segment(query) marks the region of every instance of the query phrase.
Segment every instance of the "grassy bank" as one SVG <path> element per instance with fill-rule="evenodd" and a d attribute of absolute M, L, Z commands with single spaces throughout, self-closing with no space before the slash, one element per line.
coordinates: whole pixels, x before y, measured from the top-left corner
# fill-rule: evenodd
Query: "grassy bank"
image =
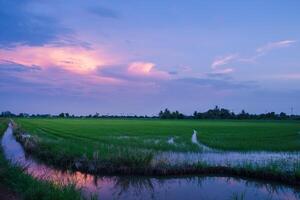
<path fill-rule="evenodd" d="M 8 188 L 18 194 L 21 199 L 30 200 L 82 200 L 82 198 L 79 191 L 78 191 L 71 185 L 66 187 L 60 186 L 55 185 L 48 182 L 43 181 L 39 181 L 24 173 L 22 169 L 15 167 L 11 166 L 4 156 L 1 147 L 0 150 L 0 184 Z M 7 120 L 4 119 L 0 119 L 0 137 L 7 127 Z"/>
<path fill-rule="evenodd" d="M 292 122 L 231 121 L 172 121 L 150 120 L 87 120 L 55 119 L 51 120 L 39 119 L 17 119 L 16 121 L 19 126 L 17 133 L 28 132 L 33 135 L 30 141 L 24 140 L 20 137 L 19 138 L 28 152 L 47 163 L 64 168 L 70 169 L 70 168 L 92 173 L 119 174 L 160 175 L 207 174 L 221 174 L 264 179 L 275 180 L 292 184 L 300 184 L 300 166 L 295 166 L 293 171 L 288 173 L 280 169 L 276 163 L 272 163 L 262 166 L 252 163 L 245 163 L 238 166 L 212 166 L 205 163 L 171 165 L 163 161 L 157 162 L 154 166 L 151 162 L 153 155 L 158 151 L 168 150 L 181 151 L 200 151 L 200 148 L 191 143 L 191 133 L 193 129 L 201 130 L 200 135 L 201 139 L 210 136 L 210 138 L 205 140 L 217 144 L 214 138 L 231 138 L 223 141 L 230 149 L 234 149 L 242 145 L 247 143 L 250 148 L 246 150 L 288 150 L 293 151 L 299 150 L 299 136 L 298 132 L 299 124 Z M 175 145 L 167 142 L 169 137 L 174 137 Z M 264 146 L 256 145 L 265 142 Z M 155 144 L 158 139 L 161 144 Z M 245 151 L 245 148 L 238 148 Z M 231 146 L 230 140 L 234 144 Z"/>

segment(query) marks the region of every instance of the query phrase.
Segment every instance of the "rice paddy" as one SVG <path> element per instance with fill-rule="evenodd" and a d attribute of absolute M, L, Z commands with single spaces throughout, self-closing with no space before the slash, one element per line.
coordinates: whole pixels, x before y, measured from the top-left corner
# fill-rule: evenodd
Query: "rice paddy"
<path fill-rule="evenodd" d="M 150 174 L 160 175 L 194 173 L 208 170 L 203 170 L 203 166 L 210 166 L 210 171 L 215 172 L 218 167 L 224 168 L 228 171 L 233 168 L 245 170 L 242 174 L 251 174 L 257 171 L 267 171 L 271 168 L 274 176 L 289 175 L 284 178 L 295 183 L 298 179 L 300 162 L 299 157 L 300 137 L 298 133 L 300 126 L 298 122 L 292 121 L 230 121 L 166 120 L 85 119 L 84 119 L 16 119 L 16 136 L 28 152 L 45 162 L 68 169 L 77 169 L 93 173 Z"/>
<path fill-rule="evenodd" d="M 299 187 L 290 187 L 274 182 L 257 181 L 234 177 L 227 177 L 216 175 L 173 176 L 165 176 L 161 177 L 149 176 L 118 176 L 120 175 L 106 176 L 101 175 L 95 176 L 88 173 L 84 173 L 77 171 L 61 170 L 35 161 L 30 155 L 26 156 L 20 143 L 18 143 L 13 135 L 13 130 L 11 125 L 5 133 L 2 139 L 2 145 L 6 158 L 11 160 L 15 164 L 19 166 L 25 166 L 24 173 L 30 174 L 34 179 L 31 180 L 49 181 L 56 184 L 63 184 L 59 187 L 76 188 L 82 193 L 82 198 L 93 199 L 97 197 L 102 200 L 109 199 L 164 199 L 168 198 L 175 199 L 244 199 L 283 199 L 298 199 L 300 196 Z M 267 168 L 250 165 L 242 165 L 239 169 L 251 169 L 257 172 L 276 172 L 276 165 L 271 165 Z M 52 198 L 54 199 L 68 199 L 68 193 L 63 193 L 56 191 L 63 198 Z M 47 199 L 49 194 L 45 192 L 46 198 L 41 194 L 40 199 Z M 25 134 L 26 141 L 34 136 Z M 197 166 L 207 170 L 208 166 Z M 78 192 L 73 193 L 78 195 Z"/>
<path fill-rule="evenodd" d="M 84 149 L 93 149 L 102 144 L 120 147 L 141 148 L 155 150 L 190 151 L 200 151 L 196 144 L 190 141 L 195 129 L 198 133 L 196 137 L 204 144 L 210 147 L 225 150 L 248 151 L 300 151 L 300 134 L 299 136 L 300 124 L 298 121 L 251 121 L 201 120 L 157 120 L 95 119 L 16 119 L 17 124 L 23 129 L 31 134 L 40 138 L 42 143 L 53 143 L 57 144 L 64 143 L 63 149 L 71 148 L 73 152 L 84 152 L 79 147 L 78 143 L 84 143 Z M 76 146 L 74 150 L 72 144 Z"/>

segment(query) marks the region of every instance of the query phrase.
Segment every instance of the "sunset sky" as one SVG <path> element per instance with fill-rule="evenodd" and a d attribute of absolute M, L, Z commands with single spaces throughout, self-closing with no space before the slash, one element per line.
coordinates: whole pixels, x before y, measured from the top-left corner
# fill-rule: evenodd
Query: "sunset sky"
<path fill-rule="evenodd" d="M 295 113 L 300 113 L 300 1 L 294 0 L 281 1 L 273 0 L 242 1 L 234 0 L 225 1 L 197 0 L 184 1 L 180 0 L 147 1 L 137 0 L 120 1 L 112 0 L 75 0 L 71 1 L 53 0 L 0 0 L 0 111 L 9 110 L 16 113 L 24 112 L 31 113 L 47 113 L 56 114 L 62 112 L 68 112 L 74 114 L 92 114 L 98 112 L 102 114 L 157 114 L 160 109 L 168 108 L 190 114 L 195 110 L 204 111 L 216 105 L 238 112 L 243 109 L 253 113 L 261 113 L 270 111 L 290 113 L 293 106 Z"/>

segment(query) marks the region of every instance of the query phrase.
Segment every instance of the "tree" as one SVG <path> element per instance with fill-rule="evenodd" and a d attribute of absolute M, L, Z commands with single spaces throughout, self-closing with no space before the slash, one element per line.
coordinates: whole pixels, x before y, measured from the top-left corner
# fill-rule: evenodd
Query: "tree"
<path fill-rule="evenodd" d="M 160 111 L 158 116 L 160 117 L 158 118 L 163 118 L 163 116 L 164 112 L 162 111 Z"/>
<path fill-rule="evenodd" d="M 17 116 L 9 111 L 5 111 L 1 113 L 1 116 L 6 117 L 12 117 Z"/>
<path fill-rule="evenodd" d="M 96 112 L 96 113 L 94 116 L 93 114 L 93 118 L 99 118 L 100 114 Z"/>
<path fill-rule="evenodd" d="M 282 112 L 279 114 L 280 119 L 286 119 L 287 117 L 286 113 Z"/>
<path fill-rule="evenodd" d="M 237 118 L 240 119 L 248 119 L 250 117 L 249 113 L 245 112 L 245 110 L 242 110 L 240 114 L 237 115 Z"/>
<path fill-rule="evenodd" d="M 178 111 L 172 112 L 167 109 L 163 110 L 165 111 L 160 111 L 159 114 L 159 118 L 164 119 L 183 119 L 184 117 L 184 115 Z"/>

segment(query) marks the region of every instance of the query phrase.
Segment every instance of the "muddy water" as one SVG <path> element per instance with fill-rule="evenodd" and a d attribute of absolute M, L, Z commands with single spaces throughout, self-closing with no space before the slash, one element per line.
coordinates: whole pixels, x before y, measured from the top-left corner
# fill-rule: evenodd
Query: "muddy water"
<path fill-rule="evenodd" d="M 75 183 L 77 187 L 81 189 L 84 195 L 88 196 L 92 194 L 97 194 L 100 200 L 113 199 L 122 199 L 126 200 L 139 199 L 186 199 L 203 199 L 207 200 L 212 199 L 256 199 L 293 200 L 300 199 L 300 189 L 287 187 L 283 185 L 226 177 L 197 176 L 187 177 L 173 177 L 163 178 L 151 177 L 117 176 L 105 176 L 97 177 L 79 172 L 71 172 L 58 170 L 47 166 L 37 162 L 31 158 L 26 156 L 20 144 L 15 139 L 12 133 L 12 129 L 10 126 L 5 133 L 1 142 L 5 155 L 12 163 L 23 167 L 26 166 L 26 172 L 39 179 L 46 180 L 61 184 Z"/>

